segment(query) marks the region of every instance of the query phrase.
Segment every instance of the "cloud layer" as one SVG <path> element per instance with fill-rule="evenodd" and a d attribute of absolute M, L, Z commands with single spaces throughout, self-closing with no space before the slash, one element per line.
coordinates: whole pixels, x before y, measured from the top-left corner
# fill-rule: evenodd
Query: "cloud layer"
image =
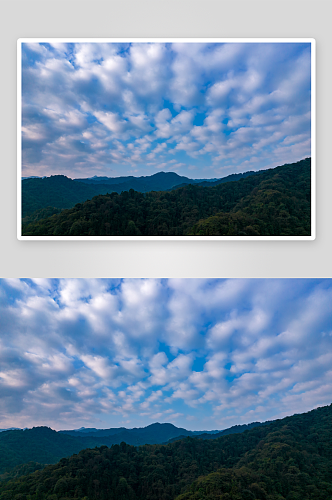
<path fill-rule="evenodd" d="M 168 422 L 191 429 L 221 429 L 236 424 L 282 417 L 332 403 L 332 280 L 292 279 L 163 280 L 151 279 L 111 280 L 15 280 L 3 279 L 0 283 L 0 428 L 48 425 L 56 429 L 94 426 L 104 428 L 123 425 L 130 427 L 147 425 L 153 421 Z"/>
<path fill-rule="evenodd" d="M 23 43 L 22 48 L 22 122 L 23 175 L 39 175 L 64 174 L 70 177 L 86 177 L 94 175 L 149 175 L 161 170 L 174 171 L 196 178 L 220 177 L 230 173 L 271 167 L 299 160 L 310 155 L 310 98 L 311 79 L 310 44 L 290 43 Z"/>

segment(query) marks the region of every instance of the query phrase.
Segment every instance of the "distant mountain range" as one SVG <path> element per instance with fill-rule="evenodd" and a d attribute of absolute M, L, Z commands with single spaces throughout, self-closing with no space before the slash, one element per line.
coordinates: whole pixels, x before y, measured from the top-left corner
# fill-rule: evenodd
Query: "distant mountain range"
<path fill-rule="evenodd" d="M 195 437 L 206 440 L 212 439 L 216 439 L 220 437 L 232 434 L 238 434 L 251 429 L 264 425 L 270 424 L 272 422 L 268 421 L 263 423 L 259 422 L 254 422 L 249 424 L 237 425 L 231 427 L 222 431 L 199 432 Z M 188 437 L 185 434 L 169 439 L 168 442 L 169 443 L 176 441 L 180 439 L 185 439 L 183 438 Z"/>
<path fill-rule="evenodd" d="M 22 430 L 22 429 L 15 427 L 10 427 L 12 428 L 0 429 L 0 432 L 8 431 L 13 430 Z"/>
<path fill-rule="evenodd" d="M 60 431 L 58 433 L 85 438 L 88 437 L 98 438 L 111 437 L 114 444 L 124 442 L 135 445 L 162 443 L 167 441 L 180 435 L 187 436 L 191 436 L 196 435 L 196 433 L 180 428 L 168 423 L 155 423 L 146 427 L 129 429 L 123 427 L 106 429 L 94 429 L 68 430 Z"/>
<path fill-rule="evenodd" d="M 95 437 L 116 436 L 117 441 L 121 440 L 128 443 L 134 439 L 137 440 L 144 441 L 144 444 L 150 442 L 152 438 L 153 443 L 169 441 L 170 439 L 174 439 L 178 436 L 184 437 L 189 436 L 194 436 L 204 434 L 216 434 L 221 432 L 217 430 L 209 431 L 190 431 L 177 427 L 172 424 L 165 423 L 161 424 L 157 422 L 146 427 L 129 429 L 124 427 L 104 429 L 90 428 L 85 428 L 83 427 L 79 429 L 69 430 L 60 430 L 59 432 L 74 436 L 78 436 L 85 437 L 90 436 Z"/>
<path fill-rule="evenodd" d="M 111 185 L 115 192 L 129 191 L 129 188 L 139 192 L 160 191 L 175 189 L 189 184 L 209 186 L 216 185 L 220 183 L 238 180 L 258 172 L 252 171 L 247 171 L 249 172 L 235 174 L 231 174 L 222 178 L 204 179 L 193 179 L 181 176 L 174 172 L 160 172 L 147 176 L 136 177 L 132 176 L 116 177 L 102 177 L 78 178 L 73 180 L 89 184 Z"/>
<path fill-rule="evenodd" d="M 252 427 L 264 425 L 258 422 L 249 425 L 237 426 L 221 431 L 190 431 L 183 428 L 179 428 L 169 423 L 154 423 L 146 427 L 129 429 L 123 427 L 106 429 L 98 429 L 92 428 L 86 429 L 55 431 L 47 427 L 36 427 L 24 430 L 11 430 L 0 432 L 0 474 L 28 462 L 35 462 L 41 464 L 55 463 L 62 458 L 78 452 L 82 449 L 105 445 L 110 446 L 124 442 L 131 445 L 138 446 L 146 444 L 163 444 L 187 437 L 206 439 L 213 439 L 222 435 L 243 432 Z"/>
<path fill-rule="evenodd" d="M 83 182 L 89 184 L 106 184 L 120 187 L 124 190 L 134 189 L 140 192 L 144 192 L 152 190 L 156 190 L 157 191 L 170 189 L 178 185 L 193 184 L 203 182 L 213 182 L 219 179 L 216 178 L 212 179 L 193 179 L 181 176 L 174 172 L 164 172 L 163 171 L 147 176 L 141 176 L 137 177 L 133 176 L 108 177 L 102 176 L 95 176 L 88 178 L 78 178 L 72 179 L 78 182 Z"/>
<path fill-rule="evenodd" d="M 132 177 L 134 176 L 116 177 L 97 177 L 77 179 L 71 179 L 63 175 L 55 175 L 48 177 L 36 177 L 22 178 L 22 218 L 29 217 L 34 221 L 39 219 L 40 215 L 39 211 L 51 207 L 59 210 L 72 207 L 76 204 L 90 199 L 95 196 L 114 192 L 119 193 L 133 189 L 138 192 L 144 193 L 154 191 L 166 191 L 189 185 L 189 184 L 207 186 L 213 186 L 221 183 L 235 181 L 257 173 L 252 171 L 239 174 L 232 174 L 221 179 L 191 179 L 177 174 L 173 172 L 159 172 L 150 176 Z M 44 211 L 41 215 L 45 216 Z"/>
<path fill-rule="evenodd" d="M 160 444 L 132 446 L 123 442 L 110 447 L 103 445 L 92 445 L 96 440 L 90 437 L 80 438 L 53 431 L 45 426 L 25 431 L 9 431 L 0 435 L 1 440 L 6 439 L 7 449 L 1 448 L 1 464 L 11 465 L 15 456 L 19 461 L 27 457 L 30 461 L 17 466 L 0 476 L 0 500 L 332 500 L 332 404 L 302 414 L 298 414 L 253 427 L 244 431 L 204 440 L 190 436 L 165 445 Z M 153 424 L 146 429 L 159 431 L 163 428 L 172 430 L 171 424 Z M 70 451 L 84 442 L 90 441 L 89 447 L 80 451 Z M 42 463 L 31 462 L 34 456 L 44 459 Z M 56 465 L 44 465 L 55 463 L 55 455 L 68 457 L 58 459 Z"/>
<path fill-rule="evenodd" d="M 25 176 L 27 177 L 22 177 L 21 179 L 22 181 L 28 179 L 42 179 L 46 177 L 47 176 Z"/>
<path fill-rule="evenodd" d="M 179 184 L 167 190 L 142 192 L 132 189 L 116 193 L 112 184 L 90 184 L 73 181 L 61 175 L 44 179 L 31 179 L 22 182 L 23 210 L 31 214 L 25 216 L 22 221 L 22 235 L 27 236 L 311 236 L 311 159 L 307 158 L 298 162 L 258 172 L 248 172 L 240 177 L 233 175 L 214 182 L 187 184 L 183 187 Z M 175 178 L 182 183 L 183 178 L 171 173 L 160 173 L 149 178 L 149 183 L 153 177 L 154 186 L 163 184 L 165 189 L 173 184 Z M 73 208 L 61 210 L 61 205 L 76 204 Z M 94 190 L 103 191 L 106 193 L 94 196 Z M 141 190 L 148 189 L 146 184 L 141 186 Z M 79 198 L 84 199 L 89 198 L 84 202 L 78 202 Z M 125 182 L 116 186 L 125 186 Z"/>

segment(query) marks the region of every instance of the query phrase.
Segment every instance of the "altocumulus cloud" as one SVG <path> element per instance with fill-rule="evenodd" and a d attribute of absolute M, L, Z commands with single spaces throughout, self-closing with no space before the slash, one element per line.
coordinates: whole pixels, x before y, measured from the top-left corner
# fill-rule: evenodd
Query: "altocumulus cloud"
<path fill-rule="evenodd" d="M 2 279 L 0 283 L 0 427 L 46 425 L 56 428 L 87 426 L 107 427 L 125 425 L 133 427 L 146 425 L 154 421 L 170 421 L 185 427 L 200 429 L 224 428 L 234 424 L 276 418 L 332 402 L 332 280 L 328 279 L 217 279 L 170 279 L 92 280 Z"/>
<path fill-rule="evenodd" d="M 43 175 L 62 174 L 72 177 L 99 175 L 151 175 L 159 170 L 172 171 L 198 178 L 223 176 L 235 172 L 267 168 L 299 160 L 310 155 L 311 57 L 309 43 L 22 43 L 22 120 L 23 175 Z"/>

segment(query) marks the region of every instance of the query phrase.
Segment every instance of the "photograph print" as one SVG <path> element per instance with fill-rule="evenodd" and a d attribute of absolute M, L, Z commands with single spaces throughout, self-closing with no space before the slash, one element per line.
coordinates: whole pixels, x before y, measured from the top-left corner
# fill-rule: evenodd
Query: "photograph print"
<path fill-rule="evenodd" d="M 241 239 L 315 239 L 315 41 L 311 39 L 22 39 L 18 41 L 18 239 Z"/>

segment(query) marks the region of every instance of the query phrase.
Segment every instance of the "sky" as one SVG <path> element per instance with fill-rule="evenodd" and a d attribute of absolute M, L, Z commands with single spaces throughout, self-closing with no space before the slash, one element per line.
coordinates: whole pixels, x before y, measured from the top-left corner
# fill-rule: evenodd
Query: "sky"
<path fill-rule="evenodd" d="M 271 168 L 311 156 L 310 134 L 311 122 L 311 43 L 159 43 L 22 43 L 22 176 L 46 176 L 60 174 L 73 178 L 98 176 L 149 175 L 162 171 L 172 171 L 190 178 L 219 178 L 234 173 Z"/>
<path fill-rule="evenodd" d="M 56 430 L 86 427 L 106 428 L 123 426 L 129 428 L 146 426 L 154 422 L 169 422 L 179 427 L 194 430 L 224 429 L 237 424 L 269 420 L 307 411 L 332 403 L 332 279 L 20 279 L 1 279 L 0 287 L 0 428 L 46 425 Z"/>

